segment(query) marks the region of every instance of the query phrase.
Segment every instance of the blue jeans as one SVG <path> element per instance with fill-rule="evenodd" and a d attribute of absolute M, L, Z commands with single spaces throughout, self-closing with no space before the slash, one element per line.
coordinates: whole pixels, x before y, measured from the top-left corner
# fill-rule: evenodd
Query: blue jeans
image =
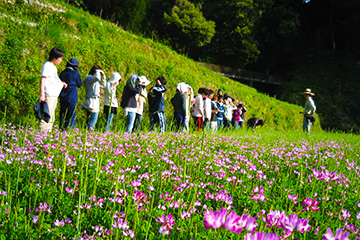
<path fill-rule="evenodd" d="M 126 131 L 127 133 L 131 133 L 134 125 L 136 114 L 136 112 L 128 112 L 128 113 L 126 121 Z"/>
<path fill-rule="evenodd" d="M 107 121 L 105 127 L 105 132 L 109 132 L 110 130 L 111 125 L 114 115 L 114 113 L 109 113 L 111 114 L 107 117 Z"/>
<path fill-rule="evenodd" d="M 87 111 L 87 120 L 86 125 L 89 131 L 90 129 L 90 131 L 94 130 L 96 123 L 98 118 L 99 112 L 91 112 Z"/>
<path fill-rule="evenodd" d="M 149 127 L 149 131 L 153 131 L 154 125 L 154 117 L 152 112 L 149 112 L 148 116 L 149 115 L 150 124 Z"/>
<path fill-rule="evenodd" d="M 303 121 L 303 131 L 307 133 L 308 134 L 310 134 L 310 131 L 312 123 L 310 120 L 311 119 L 309 119 L 304 116 Z"/>
<path fill-rule="evenodd" d="M 158 111 L 160 112 L 155 112 L 153 116 L 154 118 L 154 125 L 157 124 L 159 124 L 159 127 L 160 133 L 165 133 L 167 124 L 166 121 L 166 117 L 164 112 L 162 112 Z"/>
<path fill-rule="evenodd" d="M 180 113 L 176 113 L 175 111 L 174 116 L 176 127 L 176 131 L 183 131 L 183 130 L 185 126 L 185 116 Z"/>
<path fill-rule="evenodd" d="M 133 132 L 134 130 L 134 132 L 138 132 L 139 131 L 142 119 L 142 115 L 136 113 L 135 121 L 134 126 Z"/>
<path fill-rule="evenodd" d="M 239 126 L 239 122 L 235 122 L 234 120 L 233 124 L 234 130 L 238 129 Z"/>
<path fill-rule="evenodd" d="M 223 127 L 223 119 L 217 119 L 217 128 L 219 129 Z"/>

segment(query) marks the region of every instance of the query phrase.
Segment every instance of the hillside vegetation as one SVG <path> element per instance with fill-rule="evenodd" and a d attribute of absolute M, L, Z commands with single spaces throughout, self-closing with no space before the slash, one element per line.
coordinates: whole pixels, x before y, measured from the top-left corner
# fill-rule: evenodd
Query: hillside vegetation
<path fill-rule="evenodd" d="M 199 87 L 206 87 L 214 90 L 221 88 L 236 99 L 244 101 L 248 109 L 247 118 L 254 117 L 260 117 L 264 119 L 267 128 L 282 130 L 301 130 L 302 118 L 299 114 L 302 107 L 283 102 L 259 93 L 254 89 L 231 80 L 198 65 L 193 61 L 171 50 L 170 48 L 145 38 L 131 34 L 114 24 L 103 20 L 84 11 L 57 1 L 45 1 L 29 4 L 18 1 L 12 4 L 8 1 L 0 0 L 0 73 L 0 111 L 6 117 L 6 121 L 16 124 L 37 124 L 31 108 L 39 96 L 39 81 L 41 66 L 47 59 L 49 50 L 56 45 L 65 51 L 65 56 L 63 62 L 58 68 L 59 73 L 64 69 L 66 61 L 72 57 L 80 59 L 80 75 L 84 79 L 93 64 L 100 65 L 109 79 L 112 72 L 117 71 L 124 77 L 118 89 L 118 98 L 120 99 L 125 81 L 131 74 L 146 75 L 152 80 L 161 75 L 165 76 L 168 80 L 168 91 L 166 95 L 166 108 L 168 119 L 172 116 L 172 108 L 169 100 L 175 93 L 176 83 L 185 82 L 191 85 L 196 92 Z M 79 91 L 79 105 L 84 101 L 84 88 Z M 84 113 L 78 108 L 79 112 L 78 117 L 80 123 L 84 121 Z M 120 112 L 114 121 L 120 121 L 123 117 Z M 320 125 L 317 120 L 315 128 L 320 129 Z"/>

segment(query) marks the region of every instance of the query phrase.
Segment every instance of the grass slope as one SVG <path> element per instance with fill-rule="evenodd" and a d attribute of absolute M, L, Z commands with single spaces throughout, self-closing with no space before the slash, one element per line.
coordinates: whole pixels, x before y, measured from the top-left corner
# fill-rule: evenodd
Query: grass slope
<path fill-rule="evenodd" d="M 248 109 L 247 118 L 258 117 L 265 119 L 267 128 L 282 130 L 290 130 L 301 129 L 302 119 L 298 113 L 303 108 L 283 102 L 259 93 L 254 89 L 231 80 L 198 65 L 193 61 L 173 51 L 168 47 L 154 41 L 128 33 L 116 25 L 59 1 L 43 1 L 39 4 L 11 3 L 4 0 L 0 0 L 0 73 L 0 110 L 8 120 L 14 123 L 23 123 L 36 124 L 36 120 L 32 115 L 32 106 L 39 97 L 39 81 L 41 65 L 47 60 L 49 50 L 56 45 L 65 51 L 64 61 L 58 68 L 59 73 L 63 70 L 67 60 L 72 57 L 78 58 L 81 64 L 80 75 L 84 78 L 93 64 L 98 64 L 103 68 L 108 78 L 113 71 L 118 71 L 126 80 L 131 74 L 146 75 L 153 80 L 160 75 L 164 75 L 168 80 L 168 92 L 165 96 L 168 119 L 171 115 L 172 107 L 169 100 L 174 95 L 177 83 L 185 82 L 191 85 L 196 91 L 200 87 L 207 87 L 215 90 L 221 88 L 236 99 L 244 101 Z M 79 105 L 84 101 L 84 88 L 79 91 Z M 118 89 L 118 98 L 120 99 L 125 80 L 123 79 Z M 83 122 L 84 113 L 79 110 L 79 123 Z M 121 121 L 124 117 L 119 113 L 115 121 Z M 320 125 L 317 121 L 314 128 L 320 129 Z"/>

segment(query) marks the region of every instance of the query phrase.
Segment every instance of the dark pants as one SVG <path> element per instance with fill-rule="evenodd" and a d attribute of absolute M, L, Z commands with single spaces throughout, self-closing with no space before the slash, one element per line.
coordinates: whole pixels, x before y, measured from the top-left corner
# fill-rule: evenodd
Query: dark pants
<path fill-rule="evenodd" d="M 174 113 L 174 117 L 176 126 L 176 131 L 183 130 L 185 126 L 185 116 L 180 113 Z"/>
<path fill-rule="evenodd" d="M 74 128 L 76 125 L 76 109 L 77 103 L 60 103 L 60 129 Z"/>
<path fill-rule="evenodd" d="M 195 128 L 197 131 L 198 133 L 202 127 L 203 124 L 202 117 L 194 117 L 194 120 Z"/>

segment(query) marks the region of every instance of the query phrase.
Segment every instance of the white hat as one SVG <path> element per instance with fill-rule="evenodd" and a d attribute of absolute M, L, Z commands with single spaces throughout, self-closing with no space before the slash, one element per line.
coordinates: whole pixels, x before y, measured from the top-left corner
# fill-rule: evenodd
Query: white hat
<path fill-rule="evenodd" d="M 109 82 L 113 82 L 120 81 L 121 80 L 121 76 L 118 72 L 114 72 L 111 77 L 110 76 Z"/>
<path fill-rule="evenodd" d="M 145 77 L 147 76 L 140 76 L 139 79 L 139 83 L 142 85 L 146 86 L 150 84 L 151 82 Z"/>

